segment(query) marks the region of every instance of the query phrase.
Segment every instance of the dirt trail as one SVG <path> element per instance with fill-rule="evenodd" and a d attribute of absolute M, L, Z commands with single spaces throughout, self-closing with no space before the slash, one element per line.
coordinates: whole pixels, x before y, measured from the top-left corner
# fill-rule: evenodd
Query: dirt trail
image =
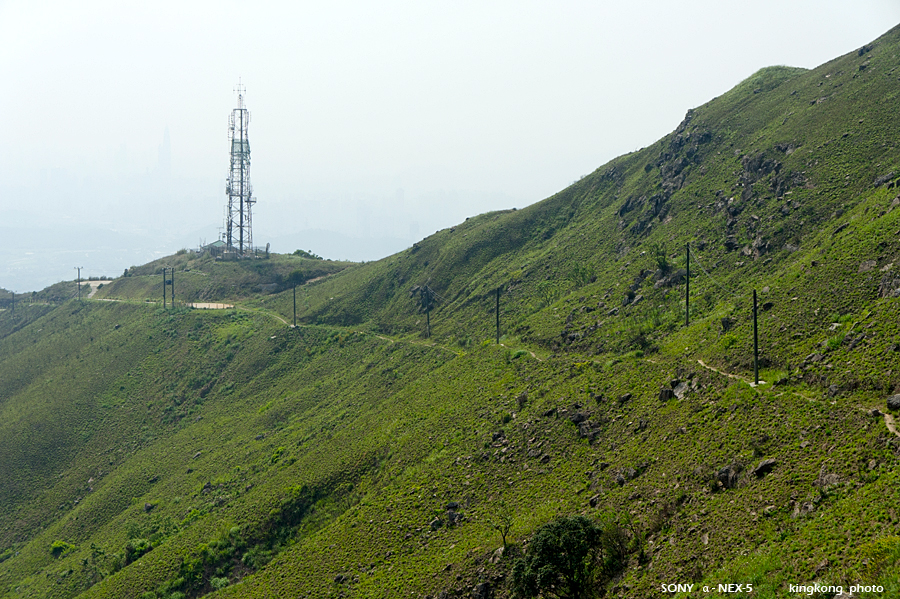
<path fill-rule="evenodd" d="M 90 293 L 85 297 L 90 300 L 96 293 L 101 285 L 108 281 L 101 281 L 97 280 L 95 281 L 82 281 L 82 284 L 89 286 L 91 289 Z"/>
<path fill-rule="evenodd" d="M 539 361 L 543 361 L 542 359 L 537 356 L 534 352 L 530 350 L 526 350 L 533 358 Z M 514 348 L 510 348 L 504 344 L 500 343 L 499 345 L 505 348 L 509 349 L 513 349 Z"/>
<path fill-rule="evenodd" d="M 698 359 L 698 363 L 705 368 L 724 376 L 743 381 L 752 387 L 756 386 L 753 383 L 737 375 L 721 371 L 704 363 L 702 360 Z M 897 430 L 893 416 L 889 414 L 881 413 L 886 427 L 890 433 L 900 437 L 900 432 Z M 794 391 L 789 392 L 809 401 L 816 401 L 811 398 Z M 870 412 L 870 410 L 862 409 L 866 412 Z"/>
<path fill-rule="evenodd" d="M 202 302 L 195 302 L 186 304 L 190 307 L 201 309 L 227 309 L 234 308 L 233 304 L 218 303 Z"/>

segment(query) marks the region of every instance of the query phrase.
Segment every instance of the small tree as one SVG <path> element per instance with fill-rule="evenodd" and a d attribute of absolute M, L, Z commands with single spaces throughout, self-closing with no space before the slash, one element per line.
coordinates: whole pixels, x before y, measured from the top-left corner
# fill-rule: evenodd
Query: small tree
<path fill-rule="evenodd" d="M 501 536 L 505 553 L 508 547 L 507 538 L 512 527 L 513 521 L 513 513 L 511 509 L 505 502 L 501 502 L 498 511 L 489 517 L 489 522 L 492 529 L 497 531 Z"/>
<path fill-rule="evenodd" d="M 668 258 L 665 243 L 653 243 L 650 247 L 656 266 L 663 275 L 667 274 L 671 269 L 672 266 Z"/>
<path fill-rule="evenodd" d="M 610 517 L 599 524 L 581 515 L 560 517 L 540 527 L 532 538 L 525 556 L 517 561 L 513 569 L 513 583 L 517 596 L 525 598 L 543 597 L 561 599 L 587 599 L 597 596 L 601 584 L 624 569 L 628 551 L 628 540 L 624 529 Z"/>

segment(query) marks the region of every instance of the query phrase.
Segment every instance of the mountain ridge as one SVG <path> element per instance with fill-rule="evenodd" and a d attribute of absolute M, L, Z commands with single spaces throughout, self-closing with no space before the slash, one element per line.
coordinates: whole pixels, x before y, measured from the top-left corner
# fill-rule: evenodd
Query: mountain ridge
<path fill-rule="evenodd" d="M 225 264 L 187 253 L 144 266 L 103 286 L 92 301 L 20 306 L 0 318 L 0 597 L 398 597 L 513 597 L 516 561 L 538 529 L 561 516 L 580 514 L 618 526 L 629 549 L 623 565 L 601 587 L 608 596 L 656 596 L 663 582 L 752 584 L 758 597 L 787 597 L 789 583 L 871 584 L 897 593 L 900 525 L 895 503 L 900 439 L 885 426 L 886 396 L 900 392 L 900 278 L 900 162 L 895 151 L 900 119 L 889 106 L 900 90 L 900 27 L 859 50 L 809 70 L 786 67 L 763 68 L 728 92 L 688 112 L 676 130 L 648 147 L 612 160 L 553 196 L 527 208 L 477 215 L 375 263 L 349 264 L 287 256 Z M 178 301 L 232 300 L 240 309 L 207 311 L 155 306 L 162 262 L 177 265 Z M 753 385 L 752 292 L 759 292 L 760 385 Z M 410 290 L 423 284 L 438 294 L 428 316 Z M 511 507 L 510 550 L 505 552 L 494 524 Z M 685 327 L 684 282 L 688 244 L 691 252 L 690 323 Z M 501 345 L 494 344 L 496 298 L 500 297 Z M 270 315 L 292 322 L 296 283 L 298 328 L 287 327 Z"/>

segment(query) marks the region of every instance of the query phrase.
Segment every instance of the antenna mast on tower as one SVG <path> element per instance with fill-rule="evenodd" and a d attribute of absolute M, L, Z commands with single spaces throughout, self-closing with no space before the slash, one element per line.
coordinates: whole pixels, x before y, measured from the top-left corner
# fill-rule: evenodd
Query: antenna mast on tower
<path fill-rule="evenodd" d="M 245 88 L 239 83 L 235 90 L 238 95 L 238 105 L 232 112 L 229 121 L 229 140 L 231 144 L 229 175 L 226 184 L 226 194 L 228 198 L 226 213 L 226 242 L 228 251 L 236 251 L 239 257 L 252 251 L 252 220 L 251 207 L 257 201 L 252 195 L 252 188 L 250 180 L 250 151 L 248 137 L 248 128 L 251 115 L 244 105 Z"/>

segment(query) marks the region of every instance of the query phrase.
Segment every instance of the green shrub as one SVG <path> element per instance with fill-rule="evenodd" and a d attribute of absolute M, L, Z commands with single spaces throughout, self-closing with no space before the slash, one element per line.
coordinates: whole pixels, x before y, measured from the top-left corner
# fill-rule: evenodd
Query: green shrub
<path fill-rule="evenodd" d="M 211 587 L 215 590 L 220 590 L 224 588 L 229 585 L 229 579 L 226 577 L 212 577 L 209 581 Z"/>
<path fill-rule="evenodd" d="M 629 546 L 629 540 L 624 528 L 610 517 L 598 523 L 581 515 L 560 517 L 540 527 L 533 537 L 525 556 L 517 560 L 513 568 L 513 584 L 516 594 L 520 597 L 590 598 L 599 595 L 601 584 L 621 572 L 626 564 Z"/>
<path fill-rule="evenodd" d="M 64 541 L 56 540 L 50 545 L 51 554 L 55 557 L 60 557 L 76 549 L 76 546 Z"/>
<path fill-rule="evenodd" d="M 128 541 L 125 546 L 125 565 L 130 564 L 138 559 L 153 548 L 152 544 L 148 539 L 140 538 L 133 538 Z"/>

